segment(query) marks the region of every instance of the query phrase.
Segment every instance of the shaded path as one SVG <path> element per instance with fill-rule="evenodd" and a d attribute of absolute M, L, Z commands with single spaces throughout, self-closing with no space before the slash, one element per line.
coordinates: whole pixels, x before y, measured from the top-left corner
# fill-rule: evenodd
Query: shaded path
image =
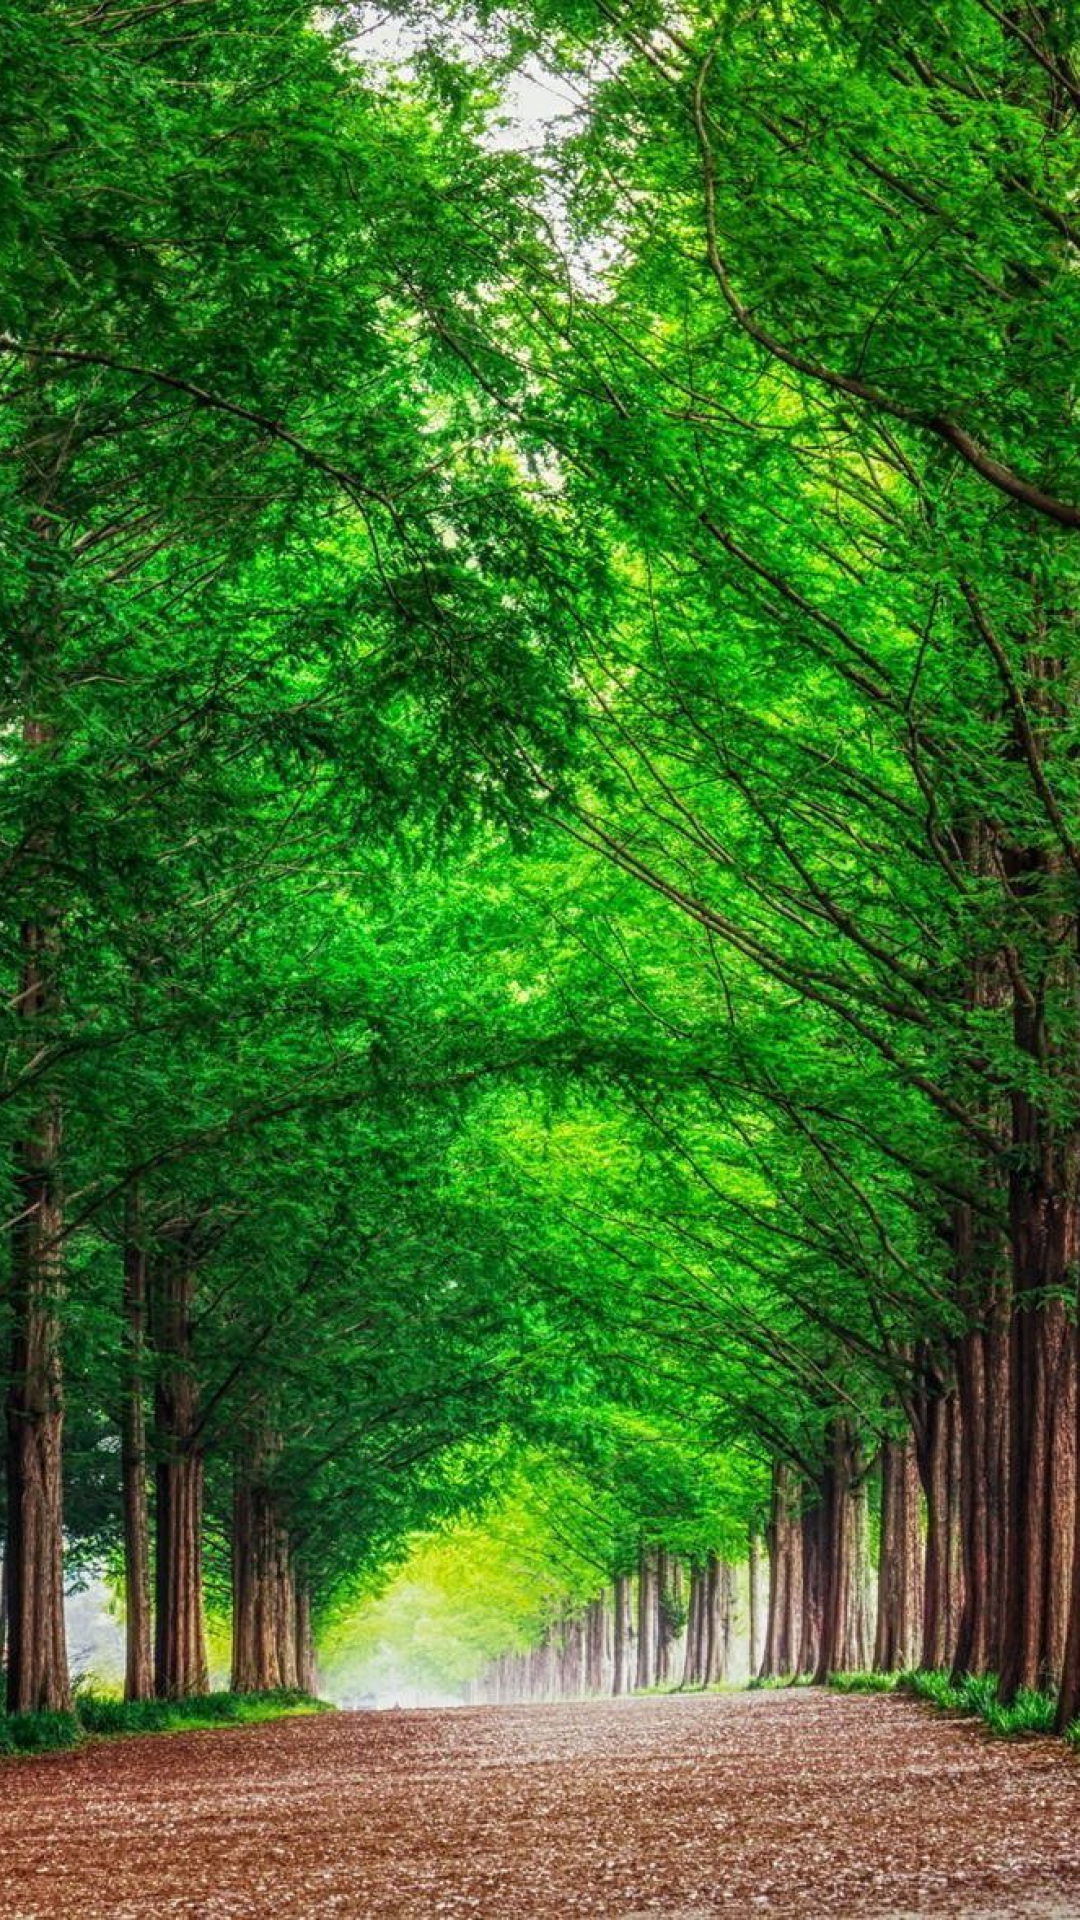
<path fill-rule="evenodd" d="M 702 1920 L 712 1914 L 887 1916 L 941 1914 L 1080 1916 L 1080 1763 L 1053 1742 L 994 1743 L 977 1728 L 888 1697 L 849 1698 L 799 1691 L 556 1706 L 327 1716 L 246 1729 L 129 1739 L 74 1754 L 0 1765 L 0 1909 L 9 1920 L 128 1920 L 129 1916 L 254 1920 L 319 1916 L 555 1920 L 582 1915 Z"/>

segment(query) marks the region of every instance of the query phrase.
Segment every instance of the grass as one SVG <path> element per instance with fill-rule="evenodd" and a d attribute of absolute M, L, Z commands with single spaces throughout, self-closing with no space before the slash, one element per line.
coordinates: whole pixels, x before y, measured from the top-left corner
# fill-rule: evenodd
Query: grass
<path fill-rule="evenodd" d="M 898 1673 L 863 1672 L 833 1674 L 829 1676 L 829 1684 L 832 1689 L 846 1694 L 867 1693 L 886 1693 L 895 1691 L 904 1676 Z"/>
<path fill-rule="evenodd" d="M 297 1715 L 333 1710 L 327 1705 L 296 1689 L 254 1694 L 239 1694 L 223 1691 L 179 1701 L 126 1702 L 118 1697 L 87 1691 L 77 1692 L 72 1713 L 47 1712 L 0 1715 L 0 1755 L 36 1753 L 73 1748 L 86 1739 L 259 1723 Z"/>
<path fill-rule="evenodd" d="M 889 1674 L 865 1673 L 831 1675 L 830 1686 L 841 1692 L 852 1693 L 905 1691 L 941 1710 L 980 1718 L 994 1734 L 1009 1737 L 1027 1734 L 1052 1734 L 1055 1729 L 1056 1701 L 1053 1695 L 1029 1688 L 1021 1688 L 1013 1702 L 1004 1706 L 999 1700 L 997 1675 L 968 1675 L 956 1680 L 947 1672 L 924 1670 Z M 1070 1743 L 1080 1749 L 1080 1721 L 1067 1730 Z"/>

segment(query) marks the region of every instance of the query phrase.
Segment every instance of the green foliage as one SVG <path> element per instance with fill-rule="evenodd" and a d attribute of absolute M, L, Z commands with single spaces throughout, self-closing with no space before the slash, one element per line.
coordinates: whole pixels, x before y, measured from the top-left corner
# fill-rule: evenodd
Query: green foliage
<path fill-rule="evenodd" d="M 759 8 L 618 14 L 585 0 L 487 10 L 479 60 L 439 32 L 406 75 L 374 74 L 355 53 L 350 16 L 261 0 L 210 0 L 188 11 L 14 3 L 0 22 L 10 112 L 0 133 L 0 607 L 11 643 L 0 676 L 5 1217 L 21 1217 L 16 1156 L 46 1115 L 63 1114 L 63 1286 L 48 1289 L 67 1373 L 67 1536 L 87 1564 L 117 1553 L 124 1251 L 147 1254 L 153 1321 L 139 1392 L 149 1407 L 171 1370 L 192 1387 L 208 1474 L 212 1600 L 225 1606 L 232 1474 L 253 1443 L 331 1644 L 367 1595 L 361 1652 L 396 1608 L 412 1625 L 418 1671 L 462 1677 L 631 1565 L 642 1542 L 739 1558 L 777 1457 L 818 1475 L 827 1424 L 841 1406 L 871 1453 L 1002 1294 L 1006 1188 L 1080 1129 L 1075 1076 L 1078 780 L 1077 543 L 1075 117 L 1064 110 L 1057 46 L 1002 33 L 986 5 Z M 535 55 L 586 86 L 587 106 L 534 156 L 490 139 L 504 77 Z M 162 1330 L 162 1275 L 179 1259 L 193 1278 L 190 1341 L 178 1356 Z M 24 993 L 28 945 L 47 956 L 48 992 Z M 1066 1272 L 1021 1279 L 1045 1298 L 1074 1288 Z M 942 1222 L 983 1261 L 959 1276 Z"/>

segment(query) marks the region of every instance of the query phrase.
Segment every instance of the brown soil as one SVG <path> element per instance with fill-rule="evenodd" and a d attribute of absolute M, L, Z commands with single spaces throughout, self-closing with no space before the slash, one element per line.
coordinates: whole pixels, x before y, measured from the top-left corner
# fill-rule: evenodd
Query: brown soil
<path fill-rule="evenodd" d="M 1080 1916 L 1080 1763 L 1053 1741 L 1001 1742 L 905 1701 L 798 1691 L 557 1706 L 324 1716 L 244 1729 L 127 1739 L 64 1755 L 0 1765 L 0 1912 L 9 1920 L 91 1920 L 184 1916 L 213 1920 L 319 1916 L 562 1920 L 581 1915 L 703 1920 L 712 1914 L 888 1917 L 930 1914 Z"/>

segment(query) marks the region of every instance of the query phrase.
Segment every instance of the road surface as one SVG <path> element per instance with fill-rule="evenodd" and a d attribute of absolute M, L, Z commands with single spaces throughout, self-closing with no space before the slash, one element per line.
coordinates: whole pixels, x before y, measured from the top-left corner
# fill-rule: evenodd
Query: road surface
<path fill-rule="evenodd" d="M 847 1697 L 805 1690 L 561 1705 L 322 1716 L 255 1727 L 116 1740 L 67 1755 L 0 1762 L 0 1912 L 9 1920 L 280 1920 L 338 1915 L 357 1920 L 482 1916 L 487 1920 L 570 1920 L 578 1915 L 699 1920 L 711 1915 L 872 1916 L 879 1920 L 930 1914 L 1080 1918 L 1080 1762 L 1054 1741 L 1004 1742 L 896 1697 Z"/>

